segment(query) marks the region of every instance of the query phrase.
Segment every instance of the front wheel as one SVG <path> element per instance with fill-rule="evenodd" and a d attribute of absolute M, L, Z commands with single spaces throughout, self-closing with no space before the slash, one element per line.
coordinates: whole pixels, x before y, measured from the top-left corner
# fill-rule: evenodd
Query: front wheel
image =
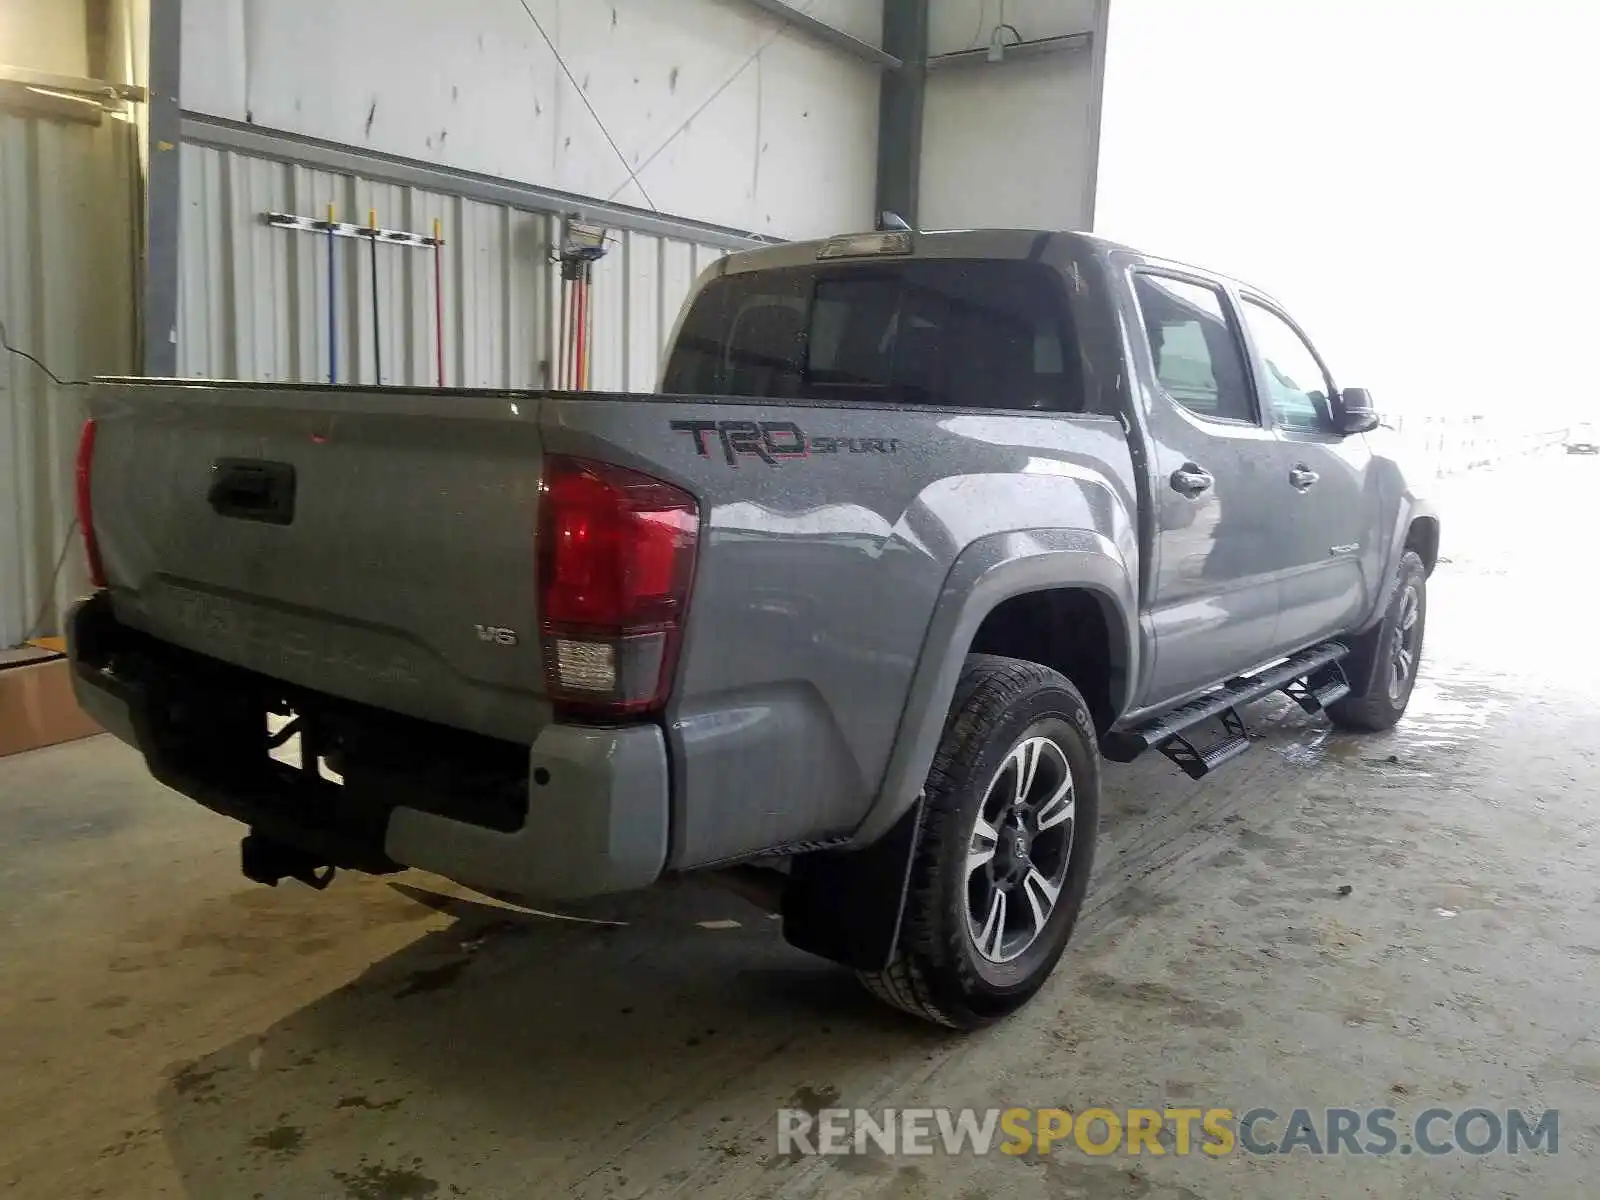
<path fill-rule="evenodd" d="M 1406 709 L 1420 669 L 1427 610 L 1426 570 L 1418 553 L 1408 550 L 1403 554 L 1398 571 L 1395 590 L 1382 622 L 1365 636 L 1372 641 L 1366 646 L 1357 645 L 1357 657 L 1365 658 L 1363 651 L 1376 657 L 1367 690 L 1362 695 L 1351 694 L 1329 706 L 1327 711 L 1331 722 L 1338 728 L 1371 732 L 1388 730 L 1398 723 Z"/>
<path fill-rule="evenodd" d="M 888 1003 L 930 1021 L 955 1028 L 976 1028 L 1016 1010 L 1040 989 L 1063 952 L 1081 907 L 1093 862 L 1098 810 L 1100 761 L 1091 713 L 1077 689 L 1060 674 L 1031 662 L 986 655 L 968 657 L 925 789 L 923 828 L 914 856 L 895 958 L 885 969 L 860 975 L 869 990 Z"/>

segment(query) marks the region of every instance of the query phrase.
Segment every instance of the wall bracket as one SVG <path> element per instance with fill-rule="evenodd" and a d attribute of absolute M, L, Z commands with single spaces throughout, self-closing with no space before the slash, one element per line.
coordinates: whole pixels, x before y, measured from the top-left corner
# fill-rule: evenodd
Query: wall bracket
<path fill-rule="evenodd" d="M 325 220 L 277 212 L 268 212 L 263 215 L 265 223 L 274 227 L 303 232 L 308 232 L 363 239 L 374 239 L 381 243 L 417 247 L 443 246 L 443 237 L 432 237 L 401 230 Z"/>

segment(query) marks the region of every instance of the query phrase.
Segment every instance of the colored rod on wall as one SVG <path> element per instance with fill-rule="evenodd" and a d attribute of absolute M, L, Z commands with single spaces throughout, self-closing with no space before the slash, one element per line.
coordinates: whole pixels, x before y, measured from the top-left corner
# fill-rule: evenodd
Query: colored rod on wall
<path fill-rule="evenodd" d="M 334 228 L 336 224 L 335 206 L 331 201 L 327 208 L 328 318 L 329 372 L 329 384 L 337 384 L 337 323 L 336 260 Z"/>
<path fill-rule="evenodd" d="M 442 285 L 442 226 L 439 217 L 433 220 L 434 250 L 436 368 L 437 386 L 443 388 L 445 384 L 444 373 L 444 339 Z"/>
<path fill-rule="evenodd" d="M 369 208 L 369 226 L 370 234 L 373 332 L 375 375 L 374 383 L 381 386 L 381 365 L 380 314 L 378 285 L 377 254 L 378 230 L 375 208 Z"/>
<path fill-rule="evenodd" d="M 590 275 L 587 263 L 584 263 L 580 286 L 582 311 L 582 327 L 580 331 L 580 341 L 581 353 L 578 385 L 580 389 L 587 389 L 589 374 L 589 359 L 592 352 L 591 328 L 592 324 L 592 310 L 590 300 Z"/>
<path fill-rule="evenodd" d="M 370 209 L 367 227 L 335 220 L 335 205 L 328 203 L 326 220 L 275 211 L 260 214 L 267 225 L 286 230 L 324 235 L 328 242 L 329 300 L 329 383 L 337 383 L 338 305 L 335 238 L 367 239 L 371 244 L 373 291 L 374 355 L 381 384 L 381 340 L 377 269 L 377 244 L 381 242 L 393 246 L 434 249 L 438 297 L 436 301 L 436 327 L 439 335 L 438 368 L 440 380 L 443 376 L 442 321 L 442 263 L 437 249 L 442 243 L 440 223 L 436 220 L 433 237 L 405 230 L 377 227 L 375 209 Z M 358 272 L 352 287 L 352 294 L 359 303 L 359 279 Z M 352 369 L 352 378 L 359 382 L 359 364 Z"/>
<path fill-rule="evenodd" d="M 576 310 L 576 295 L 574 287 L 564 270 L 561 285 L 562 301 L 560 318 L 559 361 L 556 387 L 563 390 L 572 388 L 572 364 L 574 356 L 574 341 L 573 316 Z"/>
<path fill-rule="evenodd" d="M 587 351 L 586 337 L 587 303 L 586 288 L 581 273 L 575 284 L 576 297 L 575 334 L 576 346 L 575 387 L 580 390 L 584 387 L 585 359 Z"/>
<path fill-rule="evenodd" d="M 592 293 L 593 275 L 593 261 L 585 261 L 584 269 L 585 317 L 586 321 L 585 338 L 585 353 L 582 386 L 586 391 L 591 385 L 594 338 L 594 309 Z"/>
<path fill-rule="evenodd" d="M 567 283 L 563 277 L 560 288 L 559 328 L 555 359 L 554 387 L 559 390 L 565 388 L 565 374 L 567 331 L 567 318 L 569 302 L 569 293 Z"/>

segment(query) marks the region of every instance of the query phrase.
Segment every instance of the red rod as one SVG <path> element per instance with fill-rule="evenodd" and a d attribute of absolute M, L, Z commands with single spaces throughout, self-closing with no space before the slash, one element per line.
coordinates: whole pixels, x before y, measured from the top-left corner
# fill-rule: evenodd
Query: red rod
<path fill-rule="evenodd" d="M 436 217 L 433 223 L 434 241 L 435 292 L 437 387 L 444 388 L 444 351 L 443 328 L 442 277 L 442 231 L 441 220 Z"/>

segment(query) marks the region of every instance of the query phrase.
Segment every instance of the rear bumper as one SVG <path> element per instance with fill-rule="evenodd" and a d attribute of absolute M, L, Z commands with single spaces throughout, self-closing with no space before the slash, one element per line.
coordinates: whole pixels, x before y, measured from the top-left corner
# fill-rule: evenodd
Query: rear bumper
<path fill-rule="evenodd" d="M 309 692 L 289 692 L 275 681 L 155 641 L 117 622 L 107 595 L 99 594 L 74 607 L 67 626 L 74 687 L 80 705 L 108 731 L 141 751 L 154 778 L 204 805 L 333 865 L 375 872 L 415 866 L 477 888 L 559 900 L 638 889 L 655 882 L 664 867 L 668 842 L 669 771 L 663 732 L 653 724 L 611 728 L 553 725 L 541 729 L 528 748 L 405 719 Z M 362 751 L 340 784 L 267 757 L 266 704 L 286 700 L 319 737 L 355 738 Z M 396 758 L 385 762 L 382 747 L 394 747 Z"/>

